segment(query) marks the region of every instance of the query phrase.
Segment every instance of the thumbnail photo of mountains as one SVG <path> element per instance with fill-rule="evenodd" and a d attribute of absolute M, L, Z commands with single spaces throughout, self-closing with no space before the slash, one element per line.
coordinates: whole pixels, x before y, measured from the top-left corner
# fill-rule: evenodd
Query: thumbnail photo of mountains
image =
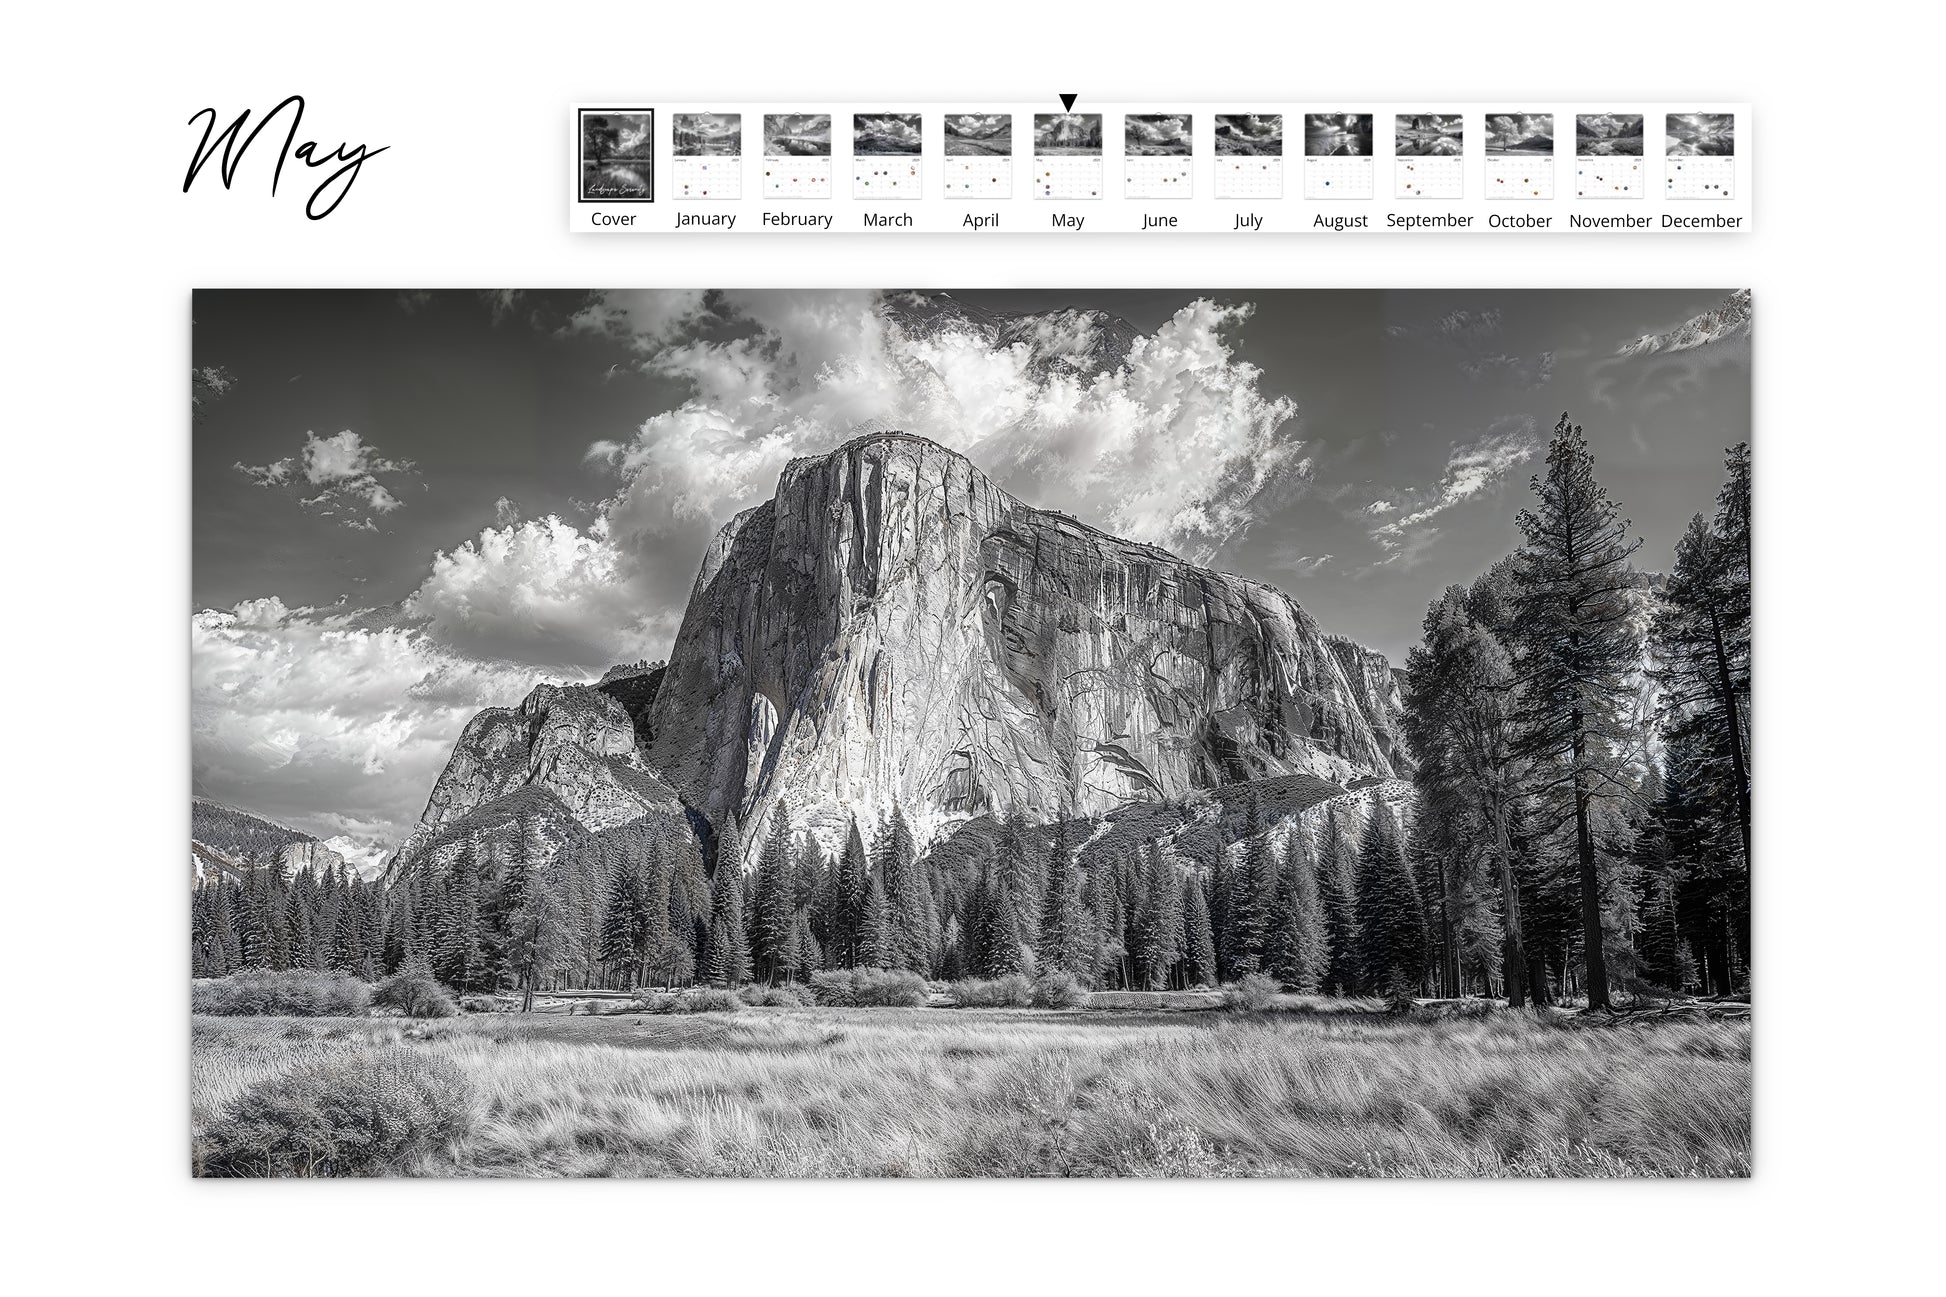
<path fill-rule="evenodd" d="M 854 113 L 853 152 L 859 156 L 916 156 L 922 152 L 921 115 L 917 113 Z"/>
<path fill-rule="evenodd" d="M 189 736 L 190 1167 L 204 1177 L 1745 1177 L 1751 1170 L 1751 296 L 1746 290 L 1402 291 L 537 291 L 203 290 L 193 300 Z"/>
<path fill-rule="evenodd" d="M 673 156 L 694 157 L 738 157 L 742 150 L 742 119 L 739 113 L 689 113 L 674 115 L 672 119 Z"/>
<path fill-rule="evenodd" d="M 1644 151 L 1644 120 L 1641 114 L 1583 114 L 1577 116 L 1577 156 L 1591 157 L 1614 156 L 1642 156 Z"/>
<path fill-rule="evenodd" d="M 1497 113 L 1487 116 L 1486 152 L 1491 155 L 1532 155 L 1552 156 L 1555 151 L 1553 114 Z"/>
<path fill-rule="evenodd" d="M 1332 156 L 1369 157 L 1373 155 L 1373 117 L 1369 114 L 1307 114 L 1305 118 L 1305 156 L 1320 157 Z"/>
<path fill-rule="evenodd" d="M 944 152 L 946 156 L 992 156 L 1007 157 L 1012 155 L 1012 120 L 1010 114 L 974 113 L 945 114 L 944 121 Z"/>
<path fill-rule="evenodd" d="M 1666 121 L 1665 152 L 1666 156 L 1733 156 L 1735 151 L 1734 113 L 1691 113 L 1687 114 L 1667 114 Z"/>
<path fill-rule="evenodd" d="M 1395 120 L 1395 156 L 1460 156 L 1463 146 L 1463 120 L 1460 114 L 1397 114 Z"/>
<path fill-rule="evenodd" d="M 1215 149 L 1218 156 L 1282 156 L 1284 128 L 1282 114 L 1223 114 L 1214 118 Z"/>
<path fill-rule="evenodd" d="M 1068 155 L 1101 155 L 1103 148 L 1103 120 L 1101 114 L 1047 113 L 1034 116 L 1034 150 L 1036 154 L 1051 156 Z"/>
<path fill-rule="evenodd" d="M 1125 156 L 1189 156 L 1192 151 L 1192 118 L 1190 114 L 1165 113 L 1161 114 L 1129 114 L 1124 117 Z"/>
<path fill-rule="evenodd" d="M 829 114 L 766 114 L 764 118 L 764 155 L 768 157 L 830 156 L 832 149 L 832 121 Z"/>

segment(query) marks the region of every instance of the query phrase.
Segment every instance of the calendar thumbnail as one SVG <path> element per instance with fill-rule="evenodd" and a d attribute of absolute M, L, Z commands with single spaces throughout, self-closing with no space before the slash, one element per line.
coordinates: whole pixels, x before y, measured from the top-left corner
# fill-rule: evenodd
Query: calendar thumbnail
<path fill-rule="evenodd" d="M 1576 197 L 1591 199 L 1638 199 L 1644 197 L 1644 117 L 1639 114 L 1578 114 L 1576 124 Z"/>
<path fill-rule="evenodd" d="M 1665 198 L 1673 199 L 1731 200 L 1735 194 L 1734 114 L 1693 113 L 1667 115 L 1665 138 Z"/>
<path fill-rule="evenodd" d="M 709 200 L 739 200 L 742 195 L 742 115 L 735 113 L 674 114 L 672 121 L 671 194 L 678 199 Z"/>
<path fill-rule="evenodd" d="M 944 119 L 944 190 L 946 197 L 1011 199 L 1013 191 L 1012 126 L 1010 114 L 947 114 Z"/>
<path fill-rule="evenodd" d="M 1497 200 L 1552 200 L 1554 196 L 1554 121 L 1553 114 L 1508 112 L 1488 114 L 1485 121 L 1485 198 Z"/>
<path fill-rule="evenodd" d="M 921 114 L 915 113 L 860 113 L 854 115 L 853 138 L 853 198 L 858 199 L 917 199 L 922 197 L 922 166 Z"/>
<path fill-rule="evenodd" d="M 1216 197 L 1220 200 L 1282 199 L 1283 193 L 1283 119 L 1281 114 L 1237 114 L 1216 116 L 1214 123 Z"/>
<path fill-rule="evenodd" d="M 1463 195 L 1463 120 L 1460 114 L 1398 114 L 1395 119 L 1395 197 L 1403 199 L 1460 199 Z"/>
<path fill-rule="evenodd" d="M 1125 197 L 1139 200 L 1191 198 L 1192 118 L 1190 114 L 1130 114 L 1124 118 Z"/>
<path fill-rule="evenodd" d="M 829 114 L 767 114 L 764 118 L 764 192 L 766 197 L 788 199 L 825 199 L 830 197 L 832 175 L 831 152 L 832 121 Z"/>
<path fill-rule="evenodd" d="M 580 172 L 579 201 L 607 203 L 653 201 L 654 117 L 652 109 L 581 109 L 578 115 Z"/>
<path fill-rule="evenodd" d="M 1369 114 L 1307 114 L 1305 120 L 1304 194 L 1307 199 L 1371 199 L 1375 193 L 1375 162 L 1373 156 L 1373 117 Z"/>
<path fill-rule="evenodd" d="M 1103 120 L 1100 114 L 1052 113 L 1034 115 L 1034 197 L 1041 199 L 1073 200 L 1101 198 L 1104 178 L 1103 147 Z"/>

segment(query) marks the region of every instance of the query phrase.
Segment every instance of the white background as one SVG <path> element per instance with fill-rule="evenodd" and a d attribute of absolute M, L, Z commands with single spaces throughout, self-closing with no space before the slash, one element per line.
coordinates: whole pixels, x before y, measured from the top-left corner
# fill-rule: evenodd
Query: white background
<path fill-rule="evenodd" d="M 6 57 L 6 411 L 10 537 L 8 870 L 7 1267 L 14 1291 L 433 1292 L 815 1291 L 1330 1292 L 1938 1291 L 1918 1252 L 1937 1228 L 1939 1148 L 1936 552 L 1940 457 L 1936 142 L 1920 133 L 1940 109 L 1927 40 L 1877 7 L 1588 5 L 1340 7 L 1332 20 L 1286 6 L 826 5 L 467 5 L 444 12 L 387 4 L 36 8 L 9 18 Z M 1755 1179 L 1739 1183 L 635 1184 L 217 1184 L 187 1178 L 184 1020 L 189 289 L 224 286 L 1754 286 L 1758 305 L 1760 983 Z M 1045 98 L 1114 99 L 1739 100 L 1756 113 L 1755 233 L 1678 238 L 1397 236 L 1285 239 L 571 239 L 560 220 L 568 102 L 618 99 Z M 301 183 L 270 199 L 261 158 L 246 163 L 236 192 L 180 190 L 197 108 L 263 110 L 293 91 L 309 97 L 305 134 L 388 145 L 330 220 L 306 222 Z M 1836 165 L 1879 178 L 1876 202 L 1829 178 Z M 90 934 L 82 955 L 47 944 L 54 926 Z"/>

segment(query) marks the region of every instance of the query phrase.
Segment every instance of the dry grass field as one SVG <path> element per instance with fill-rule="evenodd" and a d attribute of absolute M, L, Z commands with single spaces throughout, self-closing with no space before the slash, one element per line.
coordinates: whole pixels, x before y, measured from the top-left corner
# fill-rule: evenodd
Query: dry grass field
<path fill-rule="evenodd" d="M 1274 1013 L 802 1008 L 682 1015 L 548 1016 L 497 1014 L 419 1023 L 395 1019 L 195 1018 L 191 1064 L 195 1159 L 200 1173 L 564 1176 L 1740 1176 L 1750 1174 L 1750 1023 L 1714 1020 L 1605 1025 L 1504 1011 L 1449 1018 L 1313 1011 L 1290 1001 Z M 330 1131 L 348 1122 L 361 1127 L 360 1153 L 346 1153 Z M 276 1160 L 294 1141 L 303 1146 L 300 1172 Z M 410 1101 L 374 1114 L 370 1107 L 403 1092 Z"/>

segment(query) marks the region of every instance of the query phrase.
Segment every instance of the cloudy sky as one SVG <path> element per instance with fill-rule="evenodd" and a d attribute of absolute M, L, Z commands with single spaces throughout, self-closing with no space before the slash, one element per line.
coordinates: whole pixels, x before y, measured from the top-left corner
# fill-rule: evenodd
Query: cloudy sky
<path fill-rule="evenodd" d="M 665 657 L 706 540 L 732 514 L 768 498 L 789 459 L 833 448 L 867 420 L 920 433 L 960 449 L 1019 497 L 1283 588 L 1332 629 L 1403 660 L 1429 599 L 1508 553 L 1550 430 L 1564 409 L 1587 428 L 1603 479 L 1645 539 L 1638 563 L 1661 568 L 1691 513 L 1711 508 L 1725 447 L 1749 438 L 1749 339 L 1690 329 L 1676 349 L 1640 347 L 1721 305 L 1728 290 L 1555 292 L 981 292 L 954 295 L 985 330 L 898 297 L 862 292 L 198 292 L 194 307 L 192 694 L 194 790 L 316 833 L 359 858 L 387 851 L 417 816 L 461 726 L 479 707 L 514 704 L 537 680 L 585 680 L 615 661 Z M 1120 319 L 1138 339 L 1112 373 L 1072 360 L 1096 355 Z"/>

